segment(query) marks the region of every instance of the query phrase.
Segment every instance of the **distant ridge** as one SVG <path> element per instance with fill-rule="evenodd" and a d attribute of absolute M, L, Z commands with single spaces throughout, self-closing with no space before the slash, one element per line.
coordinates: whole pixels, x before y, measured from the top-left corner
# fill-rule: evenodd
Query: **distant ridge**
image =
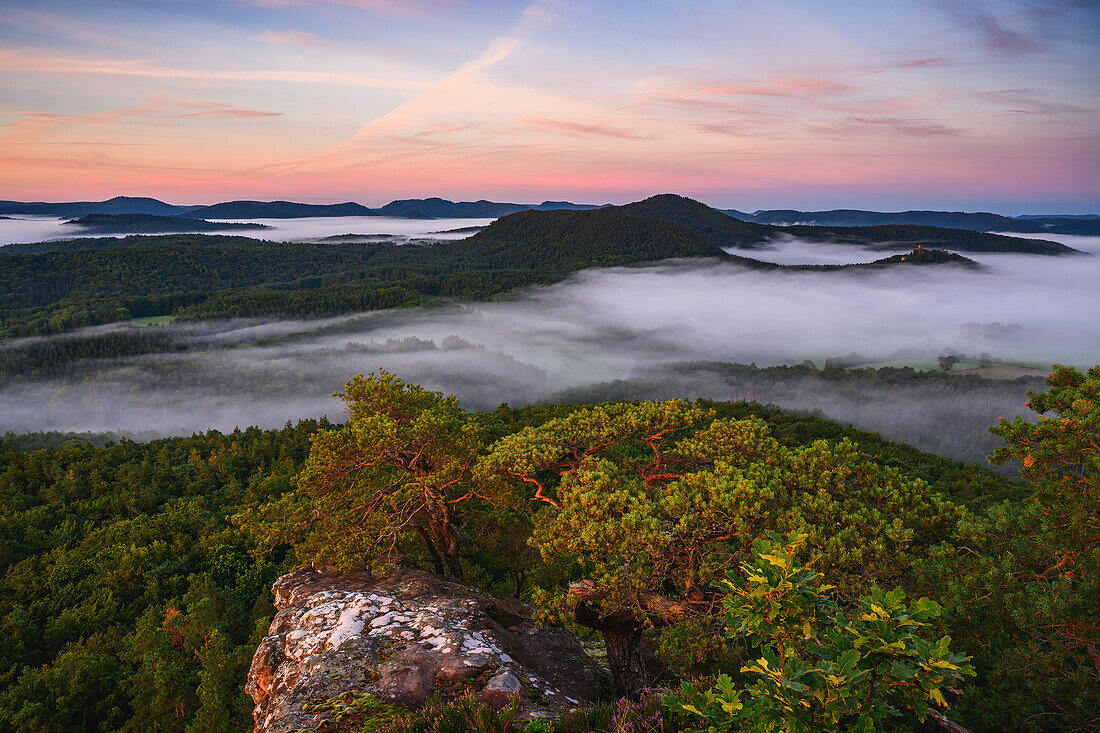
<path fill-rule="evenodd" d="M 849 272 L 856 275 L 887 267 L 910 273 L 913 265 L 978 267 L 957 254 L 938 250 L 975 248 L 979 251 L 1074 252 L 1059 244 L 952 229 L 898 226 L 854 228 L 744 226 L 720 212 L 681 196 L 664 195 L 629 206 L 584 210 L 527 210 L 501 217 L 474 236 L 422 246 L 398 246 L 390 242 L 351 241 L 287 243 L 213 234 L 163 234 L 155 236 L 89 237 L 0 247 L 0 335 L 34 335 L 146 316 L 175 315 L 187 319 L 277 315 L 311 317 L 441 303 L 451 299 L 493 299 L 527 286 L 557 283 L 589 268 L 655 264 L 675 268 L 692 259 L 702 269 L 725 263 L 766 272 Z M 842 236 L 875 249 L 895 249 L 903 240 L 910 251 L 868 264 L 786 265 L 734 254 L 737 236 L 745 247 L 755 247 L 760 231 L 771 237 L 792 234 L 806 238 L 821 237 L 825 248 Z M 920 242 L 935 237 L 949 244 L 931 249 Z"/>
<path fill-rule="evenodd" d="M 672 205 L 673 200 L 693 201 L 674 194 L 662 194 L 619 207 L 548 200 L 537 204 L 494 202 L 486 200 L 456 202 L 437 197 L 396 200 L 375 209 L 350 201 L 336 204 L 311 204 L 286 201 L 237 200 L 206 205 L 186 206 L 173 205 L 153 198 L 120 196 L 97 202 L 28 202 L 0 201 L 0 215 L 38 215 L 76 218 L 92 214 L 140 214 L 209 219 L 291 218 L 361 216 L 385 216 L 414 219 L 455 218 L 497 218 L 522 211 L 589 210 L 600 208 L 617 208 L 636 215 L 684 223 L 679 217 L 692 216 L 692 226 L 710 241 L 733 242 L 732 246 L 747 247 L 762 240 L 767 230 L 754 227 L 819 226 L 824 227 L 927 226 L 979 232 L 1004 232 L 1034 234 L 1100 235 L 1100 217 L 1093 215 L 1031 215 L 1011 217 L 985 212 L 910 211 L 886 212 L 846 209 L 824 211 L 764 210 L 749 213 L 735 209 L 716 209 L 694 201 L 697 211 L 692 214 Z M 732 219 L 736 224 L 720 220 L 720 215 Z"/>
<path fill-rule="evenodd" d="M 91 214 L 63 223 L 80 229 L 80 234 L 128 233 L 152 234 L 157 233 L 186 233 L 237 230 L 256 230 L 270 228 L 265 225 L 254 223 L 222 223 L 176 216 L 161 216 L 145 214 Z"/>
<path fill-rule="evenodd" d="M 440 198 L 396 200 L 376 210 L 354 202 L 331 204 L 309 204 L 286 201 L 263 201 L 243 200 L 223 202 L 207 206 L 175 206 L 153 198 L 120 196 L 102 202 L 28 202 L 0 201 L 0 215 L 9 214 L 42 215 L 65 217 L 80 217 L 92 214 L 144 214 L 164 216 L 180 216 L 203 219 L 290 218 L 360 216 L 385 216 L 416 219 L 451 218 L 494 218 L 525 210 L 587 210 L 599 207 L 591 204 L 577 204 L 561 201 L 545 201 L 539 204 L 498 203 L 485 200 L 470 202 L 455 202 Z"/>
<path fill-rule="evenodd" d="M 776 226 L 804 226 L 853 227 L 895 225 L 917 225 L 985 232 L 1088 234 L 1100 233 L 1100 219 L 1086 216 L 1080 217 L 1036 216 L 1010 217 L 984 212 L 909 211 L 899 212 L 882 212 L 844 209 L 824 211 L 766 210 L 749 213 L 728 209 L 723 212 L 743 221 Z"/>
<path fill-rule="evenodd" d="M 33 203 L 5 202 L 0 205 L 0 214 L 14 214 L 47 215 L 77 217 L 93 214 L 144 214 L 170 216 L 185 213 L 193 207 L 171 205 L 153 198 L 118 196 L 105 201 L 95 202 L 71 202 L 55 203 L 37 202 Z"/>
<path fill-rule="evenodd" d="M 1093 236 L 1100 236 L 1100 218 L 1078 217 L 1038 217 L 1028 220 L 1042 225 L 1044 233 L 1051 233 Z"/>
<path fill-rule="evenodd" d="M 318 217 L 366 216 L 377 215 L 376 211 L 353 202 L 327 205 L 306 204 L 284 201 L 265 202 L 253 201 L 232 201 L 194 209 L 182 214 L 188 218 L 209 219 L 295 218 Z"/>
<path fill-rule="evenodd" d="M 497 218 L 521 211 L 532 210 L 586 210 L 598 208 L 596 205 L 571 203 L 558 201 L 545 201 L 539 204 L 500 203 L 483 200 L 471 202 L 454 202 L 436 197 L 424 199 L 396 200 L 376 210 L 380 215 L 414 218 Z"/>
<path fill-rule="evenodd" d="M 991 252 L 1048 255 L 1081 254 L 1077 250 L 1056 242 L 1038 239 L 1031 239 L 958 229 L 919 225 L 881 225 L 877 226 L 845 227 L 803 226 L 775 227 L 776 231 L 806 240 L 830 243 L 869 246 L 874 249 L 883 249 L 893 245 L 911 246 L 916 245 L 965 252 Z"/>
<path fill-rule="evenodd" d="M 569 242 L 572 249 L 595 247 L 594 238 L 601 238 L 598 245 L 611 260 L 630 249 L 630 240 L 625 232 L 638 230 L 639 241 L 648 241 L 654 231 L 679 243 L 674 252 L 654 246 L 652 259 L 678 258 L 682 256 L 721 256 L 728 249 L 753 250 L 763 247 L 773 238 L 787 236 L 821 242 L 855 244 L 879 250 L 920 247 L 961 252 L 1016 252 L 1028 254 L 1074 254 L 1078 251 L 1055 242 L 941 227 L 901 225 L 873 227 L 777 227 L 738 220 L 695 200 L 673 194 L 662 194 L 622 206 L 611 206 L 591 211 L 527 211 L 498 219 L 488 228 L 461 242 L 475 248 L 491 240 L 512 247 L 522 242 L 532 253 Z M 640 228 L 628 219 L 652 221 L 649 229 Z M 766 263 L 740 258 L 752 266 L 762 266 Z M 694 239 L 686 240 L 684 231 L 693 233 Z"/>

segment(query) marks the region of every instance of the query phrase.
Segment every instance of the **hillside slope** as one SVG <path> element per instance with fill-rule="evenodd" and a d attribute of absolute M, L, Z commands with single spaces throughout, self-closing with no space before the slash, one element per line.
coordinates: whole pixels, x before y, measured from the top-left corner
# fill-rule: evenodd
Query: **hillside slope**
<path fill-rule="evenodd" d="M 861 245 L 887 245 L 898 243 L 906 246 L 919 244 L 925 246 L 964 252 L 992 252 L 1046 255 L 1058 255 L 1081 254 L 1078 250 L 1052 241 L 1031 239 L 940 227 L 909 225 L 884 225 L 860 227 L 832 227 L 798 226 L 785 227 L 776 229 L 802 240 Z"/>
<path fill-rule="evenodd" d="M 201 219 L 237 219 L 364 216 L 378 215 L 376 211 L 353 202 L 327 205 L 306 204 L 284 201 L 263 202 L 257 201 L 232 201 L 199 208 L 186 212 L 183 216 Z"/>
<path fill-rule="evenodd" d="M 0 202 L 0 214 L 19 214 L 79 217 L 91 214 L 123 214 L 136 213 L 169 216 L 185 213 L 193 207 L 171 205 L 159 200 L 147 197 L 133 197 L 119 196 L 104 201 L 94 202 Z"/>
<path fill-rule="evenodd" d="M 265 225 L 253 223 L 220 223 L 186 217 L 143 214 L 90 214 L 64 223 L 80 230 L 80 234 L 126 233 L 146 234 L 165 233 L 186 233 L 237 230 L 256 230 L 269 228 Z"/>
<path fill-rule="evenodd" d="M 985 212 L 907 211 L 901 212 L 883 212 L 840 209 L 825 211 L 771 210 L 756 212 L 752 214 L 731 214 L 747 221 L 778 226 L 794 226 L 801 225 L 835 227 L 855 227 L 889 225 L 916 225 L 969 230 L 982 232 L 995 231 L 1007 231 L 1023 233 L 1042 233 L 1045 229 L 1036 223 Z"/>
<path fill-rule="evenodd" d="M 712 244 L 721 247 L 751 248 L 766 243 L 768 237 L 774 233 L 774 229 L 769 226 L 742 221 L 692 199 L 673 194 L 661 194 L 640 201 L 612 208 L 621 213 L 675 223 L 691 229 Z"/>
<path fill-rule="evenodd" d="M 524 211 L 500 218 L 484 230 L 466 239 L 437 245 L 431 251 L 448 265 L 476 268 L 507 268 L 573 270 L 585 267 L 621 265 L 683 257 L 723 257 L 722 250 L 688 228 L 677 224 L 627 215 L 614 207 L 589 211 L 552 210 L 548 211 Z"/>
<path fill-rule="evenodd" d="M 728 208 L 725 213 L 743 221 L 778 226 L 860 227 L 890 225 L 917 225 L 985 232 L 1006 232 L 1032 234 L 1094 234 L 1100 231 L 1100 217 L 1090 215 L 1074 216 L 1031 216 L 1011 217 L 985 212 L 970 212 L 918 210 L 899 212 L 884 212 L 841 209 L 824 211 L 768 210 L 748 213 Z"/>

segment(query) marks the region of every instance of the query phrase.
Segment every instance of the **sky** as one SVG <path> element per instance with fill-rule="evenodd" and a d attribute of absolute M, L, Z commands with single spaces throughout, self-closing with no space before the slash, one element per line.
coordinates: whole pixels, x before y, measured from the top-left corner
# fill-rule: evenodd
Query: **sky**
<path fill-rule="evenodd" d="M 715 2 L 538 0 L 484 3 L 460 0 L 0 0 L 0 200 L 97 200 L 117 195 L 149 195 L 175 203 L 207 203 L 238 198 L 381 204 L 397 198 L 440 196 L 457 200 L 624 202 L 663 192 L 677 192 L 726 209 L 832 208 L 989 210 L 1001 213 L 1100 213 L 1100 1 L 930 0 Z"/>

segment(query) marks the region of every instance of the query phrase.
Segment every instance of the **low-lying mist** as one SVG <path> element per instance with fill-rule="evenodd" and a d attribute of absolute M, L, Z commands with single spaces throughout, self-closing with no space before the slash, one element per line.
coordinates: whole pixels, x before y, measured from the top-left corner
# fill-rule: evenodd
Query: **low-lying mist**
<path fill-rule="evenodd" d="M 124 430 L 175 434 L 252 425 L 271 426 L 322 413 L 339 420 L 342 404 L 331 396 L 354 374 L 384 368 L 409 381 L 458 395 L 467 407 L 481 409 L 538 402 L 564 390 L 615 380 L 632 381 L 661 396 L 751 398 L 793 409 L 812 409 L 950 455 L 950 433 L 990 425 L 995 417 L 1023 412 L 1024 392 L 1035 383 L 1003 383 L 993 392 L 963 401 L 955 388 L 929 386 L 918 391 L 884 387 L 873 393 L 831 387 L 826 379 L 775 389 L 732 387 L 728 379 L 682 378 L 683 362 L 703 361 L 788 365 L 859 353 L 863 362 L 906 362 L 934 369 L 938 354 L 956 352 L 1047 368 L 1052 362 L 1086 366 L 1100 361 L 1100 256 L 981 255 L 982 271 L 940 266 L 833 272 L 762 272 L 714 262 L 678 261 L 648 267 L 584 270 L 565 283 L 521 291 L 505 302 L 454 305 L 448 308 L 388 311 L 312 322 L 230 321 L 149 326 L 164 329 L 189 350 L 102 362 L 75 362 L 49 380 L 11 382 L 0 390 L 0 432 Z M 812 264 L 865 261 L 883 256 L 855 247 L 786 241 L 752 255 L 778 262 Z M 1078 249 L 1100 254 L 1100 238 L 1051 237 Z"/>
<path fill-rule="evenodd" d="M 469 236 L 469 232 L 456 232 L 452 230 L 486 226 L 494 220 L 489 218 L 417 219 L 386 217 L 361 216 L 357 217 L 311 217 L 291 219 L 248 219 L 212 220 L 227 223 L 255 223 L 264 225 L 269 228 L 243 231 L 228 229 L 222 232 L 213 231 L 206 233 L 235 235 L 264 240 L 298 242 L 348 234 L 389 235 L 408 238 L 429 237 L 433 239 L 457 239 Z M 0 245 L 95 236 L 126 236 L 134 232 L 88 234 L 79 227 L 65 223 L 72 217 L 18 216 L 0 220 Z"/>

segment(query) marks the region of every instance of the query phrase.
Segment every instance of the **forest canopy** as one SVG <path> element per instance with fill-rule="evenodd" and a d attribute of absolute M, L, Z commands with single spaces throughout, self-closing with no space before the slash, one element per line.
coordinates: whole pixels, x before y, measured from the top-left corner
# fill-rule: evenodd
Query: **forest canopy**
<path fill-rule="evenodd" d="M 279 574 L 318 557 L 345 565 L 386 565 L 394 556 L 539 605 L 545 614 L 625 652 L 617 663 L 620 692 L 679 676 L 694 685 L 675 693 L 670 705 L 721 700 L 772 716 L 782 695 L 761 681 L 757 660 L 791 660 L 791 673 L 851 663 L 851 687 L 826 695 L 815 715 L 859 716 L 888 709 L 862 706 L 877 658 L 848 655 L 838 619 L 880 608 L 894 643 L 957 669 L 896 699 L 869 697 L 915 717 L 940 715 L 974 730 L 1094 730 L 1100 557 L 1096 505 L 1100 366 L 1085 373 L 1061 366 L 1030 403 L 1040 421 L 1004 422 L 995 429 L 1005 442 L 995 460 L 1020 460 L 1026 485 L 870 437 L 812 417 L 786 415 L 746 403 L 633 402 L 468 412 L 449 398 L 384 374 L 358 377 L 344 389 L 349 411 L 346 424 L 307 422 L 267 432 L 255 429 L 136 443 L 49 436 L 9 436 L 0 441 L 1 557 L 0 620 L 6 632 L 0 650 L 0 725 L 17 730 L 239 730 L 247 725 L 251 703 L 242 691 L 247 663 L 272 614 L 269 585 Z M 810 623 L 835 652 L 796 642 L 783 625 L 756 622 L 742 579 L 768 555 L 788 557 L 784 577 L 797 578 L 820 610 Z M 342 508 L 337 486 L 352 487 L 371 510 L 357 519 Z M 669 720 L 687 728 L 693 713 L 669 709 Z M 781 577 L 755 572 L 764 595 Z M 349 459 L 363 472 L 339 475 Z"/>

